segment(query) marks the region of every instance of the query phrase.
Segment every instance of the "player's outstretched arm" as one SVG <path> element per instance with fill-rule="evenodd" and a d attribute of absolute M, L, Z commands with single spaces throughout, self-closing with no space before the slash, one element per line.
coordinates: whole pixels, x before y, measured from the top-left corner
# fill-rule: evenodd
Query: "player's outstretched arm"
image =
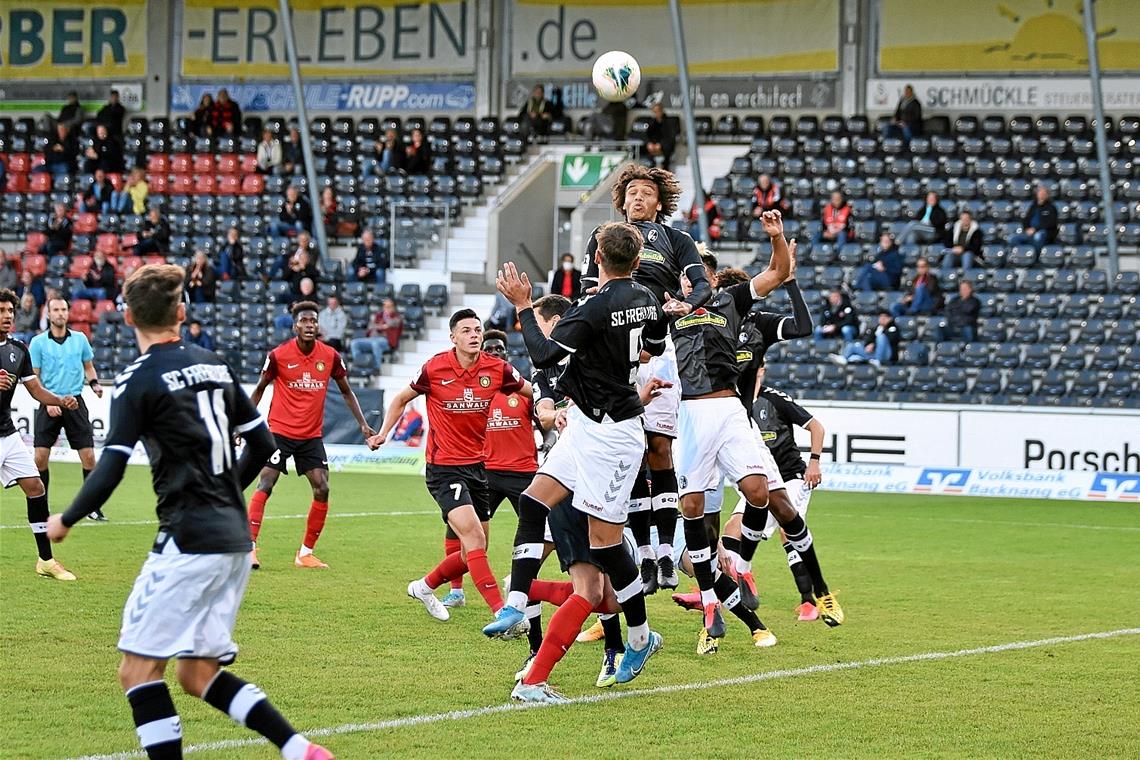
<path fill-rule="evenodd" d="M 360 426 L 363 437 L 367 439 L 373 436 L 375 432 L 368 424 L 365 418 L 356 396 L 345 377 L 337 377 L 336 382 L 339 389 L 345 400 L 346 405 Z"/>
<path fill-rule="evenodd" d="M 811 456 L 804 476 L 805 482 L 811 489 L 820 485 L 822 478 L 820 469 L 819 458 L 821 456 L 826 433 L 824 426 L 819 420 L 813 417 L 804 427 L 810 434 L 810 446 Z"/>
<path fill-rule="evenodd" d="M 69 508 L 61 514 L 51 515 L 48 522 L 48 538 L 54 542 L 60 542 L 66 537 L 70 528 L 93 511 L 100 510 L 110 497 L 124 476 L 130 454 L 118 449 L 105 448 L 95 468 L 85 481 Z"/>
<path fill-rule="evenodd" d="M 760 218 L 765 231 L 769 235 L 772 245 L 772 255 L 768 269 L 753 277 L 751 282 L 753 293 L 758 297 L 764 297 L 781 285 L 789 276 L 791 269 L 791 263 L 788 243 L 783 234 L 783 222 L 779 211 L 772 210 L 763 213 Z"/>
<path fill-rule="evenodd" d="M 807 304 L 797 282 L 794 278 L 796 241 L 794 239 L 789 245 L 789 251 L 792 263 L 793 272 L 789 279 L 785 281 L 784 287 L 789 297 L 789 301 L 792 309 L 792 317 L 784 320 L 780 328 L 780 337 L 785 340 L 795 338 L 805 337 L 812 334 L 813 326 L 813 320 Z"/>
<path fill-rule="evenodd" d="M 377 434 L 368 438 L 366 442 L 370 450 L 376 450 L 385 442 L 402 415 L 406 406 L 420 394 L 409 385 L 394 396 L 389 406 L 380 430 Z"/>
<path fill-rule="evenodd" d="M 52 406 L 59 406 L 71 410 L 78 409 L 78 402 L 76 398 L 72 396 L 60 397 L 46 389 L 41 383 L 38 378 L 30 378 L 24 382 L 25 387 L 34 400 L 35 399 L 45 405 Z"/>

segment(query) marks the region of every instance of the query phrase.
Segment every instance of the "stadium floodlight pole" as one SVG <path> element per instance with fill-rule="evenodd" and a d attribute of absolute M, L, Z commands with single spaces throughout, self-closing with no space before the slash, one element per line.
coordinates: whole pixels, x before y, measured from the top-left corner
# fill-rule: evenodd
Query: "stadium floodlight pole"
<path fill-rule="evenodd" d="M 1113 189 L 1108 163 L 1107 139 L 1097 44 L 1095 21 L 1095 0 L 1084 0 L 1084 24 L 1088 53 L 1089 72 L 1096 128 L 1095 133 L 1104 217 L 1106 230 L 1109 260 L 1109 276 L 1115 278 L 1119 270 Z"/>
<path fill-rule="evenodd" d="M 686 52 L 679 0 L 669 0 L 669 4 L 674 38 L 684 123 L 689 151 L 689 162 L 695 189 L 695 199 L 698 215 L 701 240 L 707 243 L 711 242 L 709 234 L 708 221 L 705 211 L 705 198 L 700 169 L 699 154 L 689 84 Z"/>
<path fill-rule="evenodd" d="M 293 23 L 288 0 L 279 0 L 279 6 L 287 55 L 295 97 L 307 180 L 309 200 L 313 216 L 312 224 L 319 251 L 322 264 L 328 265 L 329 252 L 327 235 L 320 209 L 320 194 L 317 187 L 315 165 L 308 119 L 300 73 Z"/>

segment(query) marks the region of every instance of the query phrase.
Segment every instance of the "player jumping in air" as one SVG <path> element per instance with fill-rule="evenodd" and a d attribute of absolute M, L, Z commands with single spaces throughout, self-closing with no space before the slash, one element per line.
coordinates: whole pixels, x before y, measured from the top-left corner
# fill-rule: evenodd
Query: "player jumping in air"
<path fill-rule="evenodd" d="M 38 557 L 35 570 L 38 575 L 64 581 L 73 581 L 77 578 L 53 557 L 51 546 L 46 533 L 49 510 L 47 494 L 32 456 L 25 446 L 12 420 L 12 401 L 17 384 L 23 384 L 33 398 L 43 404 L 57 406 L 69 410 L 77 410 L 80 404 L 74 396 L 60 397 L 44 388 L 33 371 L 28 346 L 10 337 L 18 299 L 13 291 L 0 288 L 0 487 L 5 489 L 18 484 L 25 495 L 28 521 L 37 545 Z"/>
<path fill-rule="evenodd" d="M 676 588 L 678 581 L 674 564 L 673 544 L 679 514 L 677 481 L 673 461 L 672 443 L 677 434 L 677 418 L 680 401 L 680 385 L 673 342 L 669 336 L 663 353 L 640 367 L 637 383 L 644 385 L 652 376 L 671 383 L 671 387 L 662 391 L 645 409 L 644 420 L 648 450 L 649 488 L 642 482 L 634 486 L 630 525 L 642 559 L 641 574 L 647 593 L 652 594 L 659 587 Z M 692 290 L 670 318 L 683 316 L 703 305 L 711 295 L 712 291 L 693 240 L 688 234 L 664 223 L 676 211 L 681 189 L 674 175 L 666 170 L 630 163 L 622 169 L 612 190 L 612 202 L 615 209 L 642 234 L 643 242 L 639 264 L 633 274 L 634 281 L 648 288 L 662 305 L 673 296 L 680 295 L 680 275 L 688 275 Z M 586 290 L 596 287 L 599 275 L 596 260 L 597 236 L 591 236 L 587 249 L 582 285 Z M 660 557 L 655 557 L 650 541 L 650 520 L 657 526 Z M 640 509 L 646 496 L 650 497 L 651 512 Z"/>
<path fill-rule="evenodd" d="M 365 440 L 375 433 L 366 422 L 356 397 L 347 381 L 347 371 L 339 352 L 317 338 L 319 305 L 304 300 L 292 306 L 295 337 L 269 352 L 258 384 L 251 397 L 255 405 L 259 404 L 266 388 L 272 384 L 273 390 L 268 423 L 278 446 L 260 473 L 258 484 L 249 504 L 250 529 L 255 545 L 250 556 L 252 568 L 257 569 L 260 565 L 256 546 L 267 502 L 280 475 L 288 472 L 287 461 L 292 457 L 296 473 L 306 475 L 312 489 L 312 500 L 302 543 L 294 558 L 294 566 L 304 568 L 328 568 L 313 552 L 326 521 L 329 498 L 328 460 L 322 439 L 325 401 L 330 380 L 335 381 Z"/>
<path fill-rule="evenodd" d="M 422 602 L 433 617 L 445 621 L 451 616 L 432 591 L 468 571 L 492 613 L 497 613 L 504 603 L 486 554 L 490 494 L 484 463 L 489 413 L 495 394 L 531 396 L 530 387 L 511 365 L 482 351 L 483 328 L 474 310 L 466 309 L 455 312 L 449 322 L 452 350 L 439 353 L 426 362 L 416 380 L 394 396 L 379 433 L 367 440 L 373 451 L 384 443 L 409 402 L 422 394 L 427 400 L 428 432 L 426 451 L 426 487 L 441 508 L 443 520 L 459 539 L 461 546 L 427 575 L 408 584 L 408 595 Z M 527 626 L 524 618 L 510 635 L 521 635 Z"/>
<path fill-rule="evenodd" d="M 144 442 L 150 461 L 160 529 L 124 608 L 118 648 L 124 653 L 118 676 L 131 708 L 139 740 L 149 759 L 174 760 L 182 757 L 182 725 L 164 678 L 168 661 L 177 657 L 176 672 L 181 688 L 273 742 L 285 760 L 329 760 L 333 754 L 296 732 L 258 687 L 221 668 L 233 662 L 238 649 L 231 636 L 251 570 L 248 559 L 251 543 L 242 493 L 274 448 L 273 438 L 231 369 L 214 353 L 179 340 L 186 309 L 182 299 L 184 269 L 170 265 L 145 265 L 125 282 L 126 322 L 135 328 L 140 356 L 116 378 L 109 428 L 102 457 L 66 512 L 51 516 L 47 530 L 52 541 L 63 541 L 71 527 L 107 502 L 125 474 L 127 462 L 138 440 Z M 245 438 L 245 452 L 238 458 L 233 437 Z"/>

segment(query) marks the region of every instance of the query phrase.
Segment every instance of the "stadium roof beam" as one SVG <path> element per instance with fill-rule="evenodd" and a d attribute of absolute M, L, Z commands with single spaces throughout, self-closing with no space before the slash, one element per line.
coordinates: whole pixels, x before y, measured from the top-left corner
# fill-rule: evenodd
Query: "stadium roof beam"
<path fill-rule="evenodd" d="M 307 179 L 309 200 L 312 211 L 312 224 L 322 264 L 329 265 L 329 252 L 327 234 L 320 209 L 320 192 L 317 186 L 314 156 L 299 66 L 293 20 L 288 0 L 279 0 L 280 18 L 282 22 L 287 56 L 297 108 L 302 147 L 305 163 L 305 172 Z"/>
<path fill-rule="evenodd" d="M 709 234 L 708 221 L 705 211 L 705 197 L 700 169 L 699 152 L 690 93 L 686 52 L 679 0 L 669 0 L 670 12 L 673 30 L 684 124 L 689 154 L 689 160 L 695 192 L 695 199 L 698 215 L 701 240 L 707 243 L 711 242 Z"/>
<path fill-rule="evenodd" d="M 1109 258 L 1109 276 L 1114 279 L 1119 271 L 1119 267 L 1113 189 L 1108 163 L 1107 138 L 1098 54 L 1095 20 L 1095 0 L 1084 0 L 1083 5 L 1084 26 L 1088 52 L 1089 72 L 1096 128 L 1095 133 L 1102 197 Z"/>

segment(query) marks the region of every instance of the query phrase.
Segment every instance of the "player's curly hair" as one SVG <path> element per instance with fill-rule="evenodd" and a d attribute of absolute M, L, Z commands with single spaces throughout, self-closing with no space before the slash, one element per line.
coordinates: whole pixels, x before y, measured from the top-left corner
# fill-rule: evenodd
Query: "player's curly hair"
<path fill-rule="evenodd" d="M 741 269 L 732 267 L 727 267 L 716 272 L 715 281 L 716 286 L 720 288 L 725 288 L 746 282 L 750 279 L 749 275 Z"/>
<path fill-rule="evenodd" d="M 0 302 L 4 302 L 11 303 L 14 309 L 18 309 L 19 305 L 19 299 L 13 290 L 7 289 L 0 289 Z"/>
<path fill-rule="evenodd" d="M 484 330 L 483 337 L 483 341 L 484 345 L 488 340 L 497 340 L 506 345 L 507 341 L 507 337 L 505 332 L 497 329 Z"/>
<path fill-rule="evenodd" d="M 671 217 L 676 210 L 682 190 L 680 184 L 673 173 L 657 167 L 648 167 L 635 163 L 628 163 L 622 169 L 612 189 L 612 204 L 618 213 L 624 215 L 624 206 L 627 187 L 633 180 L 645 180 L 655 183 L 658 193 L 658 200 L 661 206 L 655 221 L 662 222 Z"/>
<path fill-rule="evenodd" d="M 294 303 L 290 309 L 290 313 L 295 321 L 301 313 L 310 311 L 319 314 L 320 310 L 320 306 L 316 302 L 307 300 Z"/>

